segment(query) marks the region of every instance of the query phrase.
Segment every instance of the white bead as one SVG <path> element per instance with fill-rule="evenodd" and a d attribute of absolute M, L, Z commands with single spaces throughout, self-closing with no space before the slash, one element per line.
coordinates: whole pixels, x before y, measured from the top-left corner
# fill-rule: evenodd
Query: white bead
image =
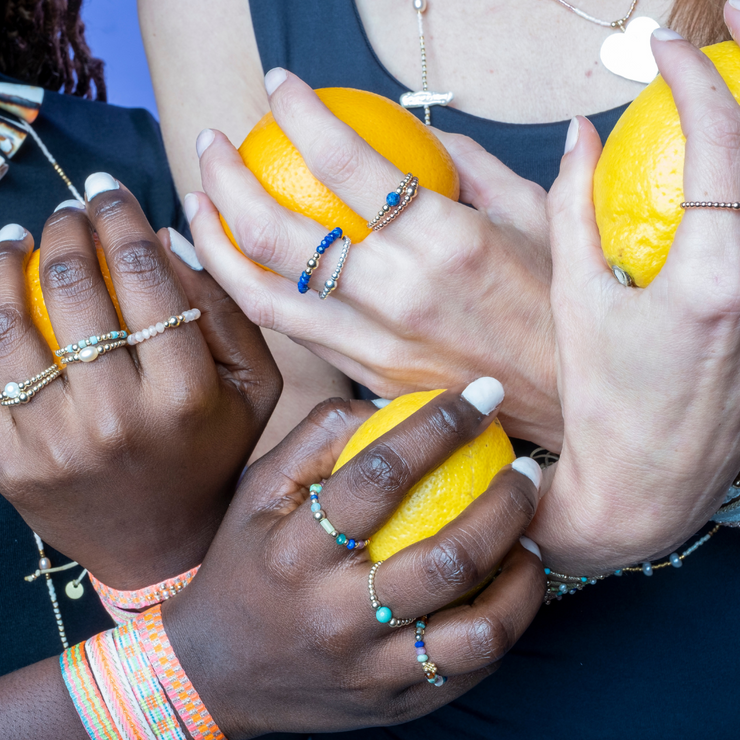
<path fill-rule="evenodd" d="M 79 353 L 79 357 L 82 362 L 87 363 L 91 362 L 97 359 L 99 355 L 99 349 L 95 346 L 89 346 L 82 349 Z"/>
<path fill-rule="evenodd" d="M 143 342 L 145 338 L 143 332 L 139 331 L 135 333 L 135 339 L 137 343 L 139 343 Z"/>
<path fill-rule="evenodd" d="M 135 335 L 129 334 L 127 338 L 127 343 L 132 346 L 136 343 L 136 340 L 134 336 Z"/>
<path fill-rule="evenodd" d="M 151 335 L 148 329 L 145 328 L 140 332 L 144 340 L 150 339 Z"/>
<path fill-rule="evenodd" d="M 157 335 L 158 333 L 156 326 L 153 325 L 149 327 L 150 336 L 153 337 Z"/>
<path fill-rule="evenodd" d="M 197 308 L 193 308 L 195 309 L 192 309 L 193 318 L 194 320 L 198 320 L 201 316 L 201 311 Z"/>
<path fill-rule="evenodd" d="M 20 394 L 20 388 L 18 383 L 14 382 L 9 382 L 5 387 L 4 392 L 7 397 L 13 399 L 17 398 Z"/>
<path fill-rule="evenodd" d="M 186 310 L 182 312 L 183 322 L 185 323 L 189 323 L 191 319 L 190 318 L 190 310 Z"/>
<path fill-rule="evenodd" d="M 156 329 L 158 333 L 162 333 L 166 330 L 165 329 L 164 323 L 160 322 L 159 321 L 156 325 Z"/>

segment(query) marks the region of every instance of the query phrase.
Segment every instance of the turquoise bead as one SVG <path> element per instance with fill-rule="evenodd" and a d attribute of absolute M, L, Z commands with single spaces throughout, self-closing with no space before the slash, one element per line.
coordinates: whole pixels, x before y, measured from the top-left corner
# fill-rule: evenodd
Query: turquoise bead
<path fill-rule="evenodd" d="M 78 347 L 81 349 L 88 345 L 87 344 L 86 340 L 80 340 L 78 344 Z"/>
<path fill-rule="evenodd" d="M 424 654 L 420 654 L 422 655 L 417 655 L 417 661 L 421 663 L 427 662 L 429 660 L 428 655 Z"/>
<path fill-rule="evenodd" d="M 321 493 L 323 487 L 319 484 L 312 484 L 310 487 L 310 492 L 315 493 Z"/>
<path fill-rule="evenodd" d="M 388 623 L 392 618 L 392 613 L 390 608 L 384 606 L 380 606 L 376 611 L 375 615 L 377 620 L 381 623 Z"/>
<path fill-rule="evenodd" d="M 342 534 L 341 533 L 337 536 L 336 541 L 339 545 L 343 545 L 346 544 L 347 540 L 347 536 L 344 534 Z M 390 614 L 390 609 L 389 612 Z"/>
<path fill-rule="evenodd" d="M 311 504 L 311 510 L 312 512 L 316 512 L 321 510 L 321 506 L 318 502 Z"/>
<path fill-rule="evenodd" d="M 128 335 L 127 336 L 127 332 L 122 330 L 122 331 L 119 332 L 119 337 L 122 339 L 126 339 Z"/>
<path fill-rule="evenodd" d="M 119 334 L 118 331 L 112 331 L 111 334 L 111 338 L 113 339 L 117 339 Z"/>
<path fill-rule="evenodd" d="M 96 345 L 98 342 L 99 341 L 97 336 L 92 336 L 94 337 L 90 337 L 89 342 L 90 345 Z"/>
<path fill-rule="evenodd" d="M 424 621 L 420 620 L 419 619 L 416 623 L 416 627 L 419 628 L 424 629 L 426 628 L 426 624 Z"/>

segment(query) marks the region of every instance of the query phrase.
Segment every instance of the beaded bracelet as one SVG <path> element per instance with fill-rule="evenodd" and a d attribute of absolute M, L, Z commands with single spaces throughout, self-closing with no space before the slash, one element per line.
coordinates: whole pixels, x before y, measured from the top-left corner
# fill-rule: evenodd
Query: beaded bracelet
<path fill-rule="evenodd" d="M 310 279 L 313 272 L 318 266 L 321 256 L 332 243 L 343 236 L 342 228 L 336 227 L 324 237 L 312 256 L 308 261 L 306 268 L 301 274 L 297 283 L 297 286 L 300 293 L 304 294 L 308 292 Z"/>
<path fill-rule="evenodd" d="M 319 484 L 312 484 L 309 488 L 311 504 L 311 509 L 314 518 L 327 533 L 335 539 L 336 543 L 350 550 L 356 549 L 360 550 L 366 547 L 370 540 L 366 540 L 349 538 L 345 534 L 338 532 L 326 517 L 326 514 L 319 503 L 318 498 L 324 487 Z"/>
<path fill-rule="evenodd" d="M 185 673 L 170 643 L 165 631 L 161 614 L 161 605 L 157 606 L 137 616 L 134 623 L 137 629 L 148 658 L 160 682 L 185 725 L 193 740 L 227 740 L 204 705 L 198 693 Z"/>
<path fill-rule="evenodd" d="M 438 674 L 438 669 L 435 663 L 430 660 L 426 652 L 426 646 L 424 640 L 424 636 L 428 623 L 428 616 L 425 615 L 416 621 L 414 646 L 417 654 L 417 661 L 421 663 L 426 678 L 428 682 L 436 687 L 440 687 L 448 681 L 447 677 Z"/>

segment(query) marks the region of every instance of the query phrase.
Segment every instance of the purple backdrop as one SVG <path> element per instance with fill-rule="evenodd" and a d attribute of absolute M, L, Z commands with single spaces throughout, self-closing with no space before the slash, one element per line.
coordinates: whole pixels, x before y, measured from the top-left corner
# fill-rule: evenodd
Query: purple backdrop
<path fill-rule="evenodd" d="M 106 62 L 106 74 L 109 102 L 120 106 L 148 108 L 157 118 L 157 110 L 138 24 L 136 0 L 86 0 L 83 7 L 83 17 L 86 23 L 88 41 L 94 54 Z"/>

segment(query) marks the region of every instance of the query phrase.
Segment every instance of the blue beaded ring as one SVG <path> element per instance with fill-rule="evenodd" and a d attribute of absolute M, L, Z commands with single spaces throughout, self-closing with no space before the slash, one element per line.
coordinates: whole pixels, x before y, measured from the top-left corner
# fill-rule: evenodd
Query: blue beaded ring
<path fill-rule="evenodd" d="M 66 346 L 55 351 L 55 354 L 58 358 L 68 354 L 74 354 L 87 347 L 93 347 L 106 342 L 126 339 L 128 335 L 125 330 L 119 330 L 100 335 L 96 335 L 80 340 L 77 342 Z"/>
<path fill-rule="evenodd" d="M 400 215 L 408 206 L 418 193 L 418 178 L 414 177 L 411 173 L 408 173 L 397 188 L 397 189 L 386 196 L 386 202 L 376 216 L 376 217 L 367 223 L 367 227 L 375 231 L 379 231 Z"/>
<path fill-rule="evenodd" d="M 415 632 L 415 641 L 414 645 L 416 653 L 416 658 L 418 662 L 422 664 L 422 668 L 427 681 L 435 687 L 441 687 L 448 681 L 447 677 L 439 675 L 437 666 L 429 658 L 424 640 L 424 636 L 428 623 L 428 615 L 420 618 L 416 621 Z"/>
<path fill-rule="evenodd" d="M 370 540 L 366 540 L 350 538 L 345 534 L 338 532 L 327 518 L 319 502 L 319 494 L 323 491 L 323 486 L 319 484 L 312 484 L 309 488 L 311 504 L 311 509 L 313 516 L 330 536 L 333 537 L 338 545 L 345 547 L 349 550 L 359 550 L 364 549 Z"/>
<path fill-rule="evenodd" d="M 376 573 L 383 561 L 378 561 L 372 567 L 368 576 L 368 589 L 372 607 L 375 611 L 376 620 L 383 624 L 387 624 L 393 628 L 405 626 L 411 624 L 416 619 L 399 619 L 394 617 L 390 608 L 381 604 L 378 598 L 375 588 L 375 581 Z"/>
<path fill-rule="evenodd" d="M 313 272 L 318 266 L 321 256 L 333 242 L 342 237 L 343 233 L 341 228 L 337 227 L 327 234 L 316 249 L 312 257 L 308 260 L 306 268 L 298 279 L 297 286 L 300 293 L 304 294 L 308 292 L 310 279 Z"/>

